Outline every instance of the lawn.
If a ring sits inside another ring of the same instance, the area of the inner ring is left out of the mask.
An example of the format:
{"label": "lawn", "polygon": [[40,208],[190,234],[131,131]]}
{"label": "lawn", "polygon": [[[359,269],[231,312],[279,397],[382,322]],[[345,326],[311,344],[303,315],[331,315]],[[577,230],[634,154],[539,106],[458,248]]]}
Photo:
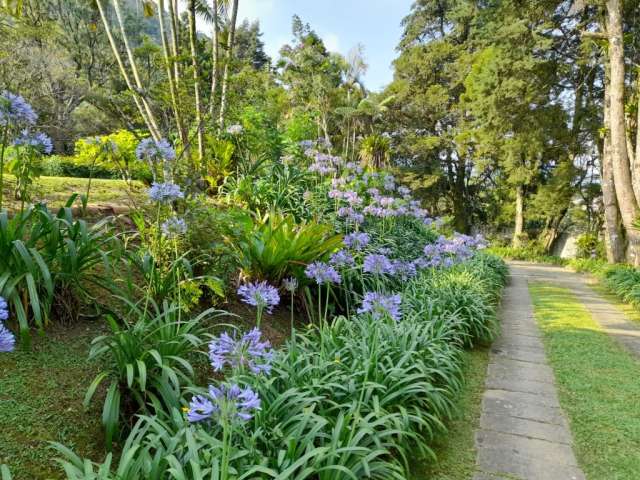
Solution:
{"label": "lawn", "polygon": [[[141,204],[144,198],[146,188],[143,183],[135,180],[132,184],[133,190],[130,196],[127,192],[127,184],[122,180],[100,179],[92,179],[89,201],[91,205],[109,205],[117,208],[130,207],[132,203]],[[63,177],[41,177],[36,180],[32,193],[34,202],[45,201],[49,207],[63,207],[72,194],[76,193],[85,195],[89,179],[85,178]],[[15,178],[11,175],[5,174],[4,199],[9,210],[19,209],[21,203],[14,199],[13,191],[15,184]]]}
{"label": "lawn", "polygon": [[636,378],[640,367],[640,361],[628,353],[603,331],[585,308],[568,289],[556,287],[543,283],[535,283],[530,286],[537,320],[543,332],[548,359],[555,372],[561,404],[569,417],[579,463],[589,479],[598,480],[612,479],[621,480],[637,479],[640,468],[640,416],[638,412],[638,400],[640,396],[640,382],[629,380]]}
{"label": "lawn", "polygon": [[90,322],[67,328],[58,327],[48,330],[46,338],[35,338],[32,351],[20,350],[10,355],[0,355],[0,460],[0,465],[4,463],[9,466],[15,479],[32,480],[39,479],[62,478],[60,469],[53,461],[48,442],[55,441],[67,444],[93,459],[101,459],[104,455],[99,408],[95,407],[86,412],[81,404],[87,387],[97,372],[98,365],[87,362],[90,341],[103,329],[103,322]]}

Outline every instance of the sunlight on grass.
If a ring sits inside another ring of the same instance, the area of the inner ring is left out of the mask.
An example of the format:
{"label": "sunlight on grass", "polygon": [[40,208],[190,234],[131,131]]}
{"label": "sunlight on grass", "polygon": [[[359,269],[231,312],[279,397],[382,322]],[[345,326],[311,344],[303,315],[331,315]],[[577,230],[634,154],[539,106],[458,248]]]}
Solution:
{"label": "sunlight on grass", "polygon": [[640,417],[638,410],[638,400],[640,396],[640,384],[637,380],[640,361],[628,353],[603,331],[570,290],[543,283],[535,283],[530,285],[536,318],[543,331],[548,359],[555,372],[561,403],[570,420],[578,461],[589,479],[598,480],[612,479],[623,480],[637,479],[640,468]]}
{"label": "sunlight on grass", "polygon": [[433,446],[437,459],[436,463],[427,461],[416,463],[412,469],[412,480],[459,480],[470,479],[474,473],[476,456],[475,441],[475,432],[479,425],[481,410],[481,403],[489,356],[489,348],[478,348],[465,353],[466,359],[465,375],[466,382],[457,405],[458,410],[456,419],[447,425],[449,429],[447,433],[437,439]]}
{"label": "sunlight on grass", "polygon": [[[88,179],[71,177],[41,177],[36,180],[33,190],[33,202],[46,201],[50,207],[62,207],[73,193],[86,194]],[[144,199],[146,189],[142,182],[134,181],[130,198],[127,192],[127,185],[123,180],[101,179],[92,179],[89,204],[110,204],[118,206],[131,206],[131,198],[137,203],[141,203]],[[8,205],[9,209],[19,208],[20,202],[15,200],[13,194],[15,183],[15,177],[6,173],[5,177],[4,198]]]}

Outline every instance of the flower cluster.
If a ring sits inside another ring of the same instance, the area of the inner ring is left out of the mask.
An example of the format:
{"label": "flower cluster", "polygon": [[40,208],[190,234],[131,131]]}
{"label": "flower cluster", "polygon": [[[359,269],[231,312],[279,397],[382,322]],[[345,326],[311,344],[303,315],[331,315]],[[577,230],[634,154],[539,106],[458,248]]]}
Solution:
{"label": "flower cluster", "polygon": [[423,252],[424,254],[424,266],[433,267],[443,266],[447,267],[459,262],[467,260],[473,255],[474,251],[486,247],[485,240],[480,236],[473,237],[456,233],[451,240],[441,235],[434,243],[425,245]]}
{"label": "flower cluster", "polygon": [[9,318],[9,314],[8,305],[6,301],[3,297],[0,297],[0,352],[12,352],[15,348],[15,338],[11,331],[6,328],[2,322],[7,320]]}
{"label": "flower cluster", "polygon": [[392,275],[395,273],[395,269],[393,263],[387,256],[379,254],[370,254],[365,257],[363,263],[363,271],[367,273],[371,273],[375,275]]}
{"label": "flower cluster", "polygon": [[242,125],[238,124],[235,124],[228,127],[227,126],[226,132],[231,135],[235,135],[234,136],[242,134],[244,129]]}
{"label": "flower cluster", "polygon": [[4,90],[0,95],[0,125],[5,126],[8,124],[17,124],[32,125],[36,123],[37,119],[37,115],[29,103],[21,96]]}
{"label": "flower cluster", "polygon": [[166,139],[161,139],[157,142],[152,138],[146,138],[141,141],[136,148],[136,157],[140,160],[145,160],[151,162],[155,162],[172,161],[177,157],[174,149]]}
{"label": "flower cluster", "polygon": [[257,328],[255,328],[238,339],[235,333],[231,336],[225,332],[210,342],[209,347],[209,357],[214,371],[222,371],[227,364],[233,369],[240,369],[247,368],[256,374],[270,372],[274,353],[270,348],[270,343],[267,341],[261,341],[261,331]]}
{"label": "flower cluster", "polygon": [[158,183],[154,182],[148,192],[149,197],[153,201],[161,203],[170,203],[178,199],[184,198],[184,195],[179,186],[173,183],[168,182],[166,183]]}
{"label": "flower cluster", "polygon": [[292,277],[285,279],[282,281],[282,285],[285,290],[291,293],[295,292],[297,290],[298,286],[298,282],[297,278],[293,277]]}
{"label": "flower cluster", "polygon": [[42,154],[49,155],[53,149],[53,145],[50,137],[41,132],[33,133],[26,129],[21,132],[21,135],[14,140],[14,145],[17,146],[26,147],[36,151]]}
{"label": "flower cluster", "polygon": [[320,262],[313,262],[306,267],[305,274],[308,278],[315,280],[318,285],[329,284],[333,283],[338,284],[341,282],[341,277],[334,267],[328,264]]}
{"label": "flower cluster", "polygon": [[396,321],[401,320],[401,306],[402,300],[400,294],[385,295],[380,293],[372,292],[365,293],[361,307],[357,311],[358,314],[370,313],[374,319],[379,319],[387,316]]}
{"label": "flower cluster", "polygon": [[271,313],[274,307],[278,305],[280,301],[280,297],[276,288],[270,285],[265,281],[246,284],[241,286],[240,286],[237,292],[243,302],[261,309],[266,309],[267,313]]}
{"label": "flower cluster", "polygon": [[361,232],[357,232],[346,235],[342,242],[349,248],[359,251],[366,247],[370,240],[370,238],[368,234]]}
{"label": "flower cluster", "polygon": [[185,220],[181,218],[173,216],[167,219],[161,226],[161,230],[164,236],[170,239],[176,238],[183,235],[187,232],[187,225]]}
{"label": "flower cluster", "polygon": [[190,423],[194,423],[209,420],[216,417],[225,423],[238,419],[242,421],[250,420],[253,416],[253,412],[260,409],[260,400],[257,394],[248,387],[242,388],[236,384],[228,386],[223,384],[217,387],[210,384],[207,395],[197,395],[193,397],[189,405],[187,417]]}
{"label": "flower cluster", "polygon": [[352,255],[348,251],[344,250],[341,250],[331,255],[329,262],[331,264],[338,267],[343,267],[353,265],[355,261]]}

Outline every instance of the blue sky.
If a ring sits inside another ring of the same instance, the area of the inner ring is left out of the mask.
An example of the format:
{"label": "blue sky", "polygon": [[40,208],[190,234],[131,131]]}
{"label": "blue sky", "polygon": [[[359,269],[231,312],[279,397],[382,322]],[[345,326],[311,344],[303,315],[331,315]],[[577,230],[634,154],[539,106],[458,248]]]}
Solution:
{"label": "blue sky", "polygon": [[291,41],[291,19],[294,14],[298,14],[304,22],[309,24],[323,39],[329,49],[346,55],[351,48],[360,43],[364,46],[366,59],[369,66],[365,79],[366,87],[373,90],[379,89],[392,80],[392,71],[391,62],[397,55],[395,49],[400,39],[401,31],[400,22],[409,12],[413,0],[247,0],[239,0],[239,21],[245,18],[259,20],[267,53],[274,58],[282,45]]}

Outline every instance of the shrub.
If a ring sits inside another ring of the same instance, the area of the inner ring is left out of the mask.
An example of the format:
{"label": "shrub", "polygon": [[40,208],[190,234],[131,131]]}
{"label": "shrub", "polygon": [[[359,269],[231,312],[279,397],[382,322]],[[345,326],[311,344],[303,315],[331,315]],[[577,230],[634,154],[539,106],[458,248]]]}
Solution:
{"label": "shrub", "polygon": [[623,300],[631,304],[636,308],[640,308],[640,270],[630,266],[624,265],[617,265],[607,268],[603,273],[603,285]]}
{"label": "shrub", "polygon": [[597,234],[590,233],[586,233],[579,236],[576,241],[577,250],[576,255],[577,258],[587,258],[600,259],[605,257],[604,242],[599,239]]}
{"label": "shrub", "polygon": [[232,245],[244,275],[253,279],[266,280],[277,284],[285,277],[291,275],[301,277],[302,270],[310,263],[323,258],[340,247],[343,236],[334,234],[330,226],[311,221],[298,224],[293,216],[270,213],[261,218],[257,218],[255,222],[245,223],[245,229],[240,238]]}

